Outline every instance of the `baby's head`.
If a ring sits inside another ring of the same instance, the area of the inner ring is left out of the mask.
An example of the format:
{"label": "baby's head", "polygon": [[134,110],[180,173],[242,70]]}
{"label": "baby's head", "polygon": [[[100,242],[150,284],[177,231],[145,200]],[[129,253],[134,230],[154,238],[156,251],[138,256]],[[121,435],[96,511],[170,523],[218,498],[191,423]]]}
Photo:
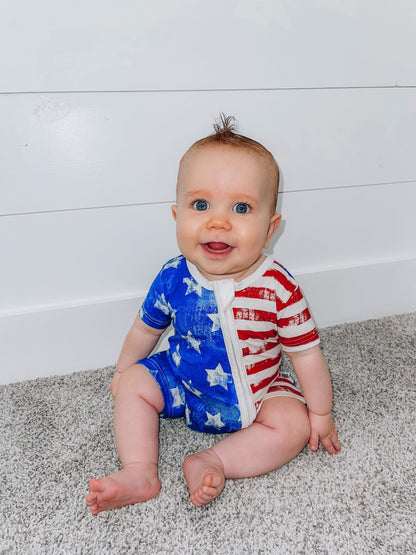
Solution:
{"label": "baby's head", "polygon": [[270,199],[270,207],[273,214],[276,208],[279,184],[279,168],[273,155],[260,143],[236,132],[237,127],[234,117],[221,114],[221,118],[220,122],[213,125],[214,129],[214,133],[197,141],[189,148],[180,161],[177,184],[177,194],[180,187],[183,170],[192,159],[192,155],[202,148],[226,148],[238,150],[257,160],[259,172],[268,172],[268,195]]}
{"label": "baby's head", "polygon": [[179,168],[177,187],[177,204],[171,208],[177,224],[177,240],[181,252],[208,280],[231,278],[239,281],[254,272],[264,259],[262,248],[267,247],[271,237],[280,223],[280,214],[275,214],[279,177],[278,167],[271,153],[259,143],[235,132],[234,119],[222,116],[221,124],[214,125],[215,133],[194,143],[182,158]]}

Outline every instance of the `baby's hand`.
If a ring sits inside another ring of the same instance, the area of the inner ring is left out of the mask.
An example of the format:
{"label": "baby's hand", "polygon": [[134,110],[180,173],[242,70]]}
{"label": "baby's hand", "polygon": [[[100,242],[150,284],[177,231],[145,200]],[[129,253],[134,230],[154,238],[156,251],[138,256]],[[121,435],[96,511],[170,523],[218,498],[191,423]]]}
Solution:
{"label": "baby's hand", "polygon": [[309,411],[309,416],[311,427],[311,434],[309,442],[309,446],[312,451],[316,451],[318,449],[319,441],[327,450],[330,454],[337,454],[341,449],[341,445],[338,439],[338,433],[333,421],[332,416],[330,413],[326,415],[318,415]]}
{"label": "baby's hand", "polygon": [[110,388],[113,399],[115,399],[117,389],[119,380],[121,376],[121,373],[117,371],[116,372],[113,377],[110,384]]}

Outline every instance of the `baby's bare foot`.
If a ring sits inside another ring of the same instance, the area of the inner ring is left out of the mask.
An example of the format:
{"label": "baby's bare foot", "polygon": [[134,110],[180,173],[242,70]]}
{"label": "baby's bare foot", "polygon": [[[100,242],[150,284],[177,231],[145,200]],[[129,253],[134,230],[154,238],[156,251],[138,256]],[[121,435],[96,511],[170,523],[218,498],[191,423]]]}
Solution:
{"label": "baby's bare foot", "polygon": [[156,496],[160,490],[160,484],[157,472],[157,465],[152,463],[133,463],[126,466],[120,471],[98,480],[94,479],[90,480],[89,484],[91,492],[86,496],[86,501],[89,506],[91,513],[95,515],[102,511],[123,507],[124,506],[146,501]]}
{"label": "baby's bare foot", "polygon": [[188,456],[183,463],[184,474],[189,489],[191,502],[196,506],[199,507],[209,503],[218,497],[224,487],[225,479],[223,466],[221,461],[212,449],[207,450]]}

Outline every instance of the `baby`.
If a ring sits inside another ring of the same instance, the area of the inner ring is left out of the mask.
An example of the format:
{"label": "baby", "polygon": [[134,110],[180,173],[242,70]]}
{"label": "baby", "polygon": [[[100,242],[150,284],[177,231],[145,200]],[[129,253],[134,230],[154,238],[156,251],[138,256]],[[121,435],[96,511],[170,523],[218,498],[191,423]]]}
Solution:
{"label": "baby", "polygon": [[[105,478],[90,481],[90,491],[86,499],[92,513],[146,501],[156,496],[161,488],[158,477],[159,417],[184,417],[189,427],[202,432],[228,434],[210,448],[187,457],[182,465],[192,504],[202,506],[214,500],[221,492],[227,478],[253,477],[275,470],[295,457],[307,445],[316,452],[319,442],[333,455],[341,449],[331,414],[332,394],[329,372],[319,346],[319,338],[305,300],[295,280],[275,259],[262,253],[281,222],[281,215],[275,212],[279,179],[278,167],[271,153],[255,141],[236,133],[233,119],[222,116],[221,123],[213,125],[216,133],[194,143],[180,161],[177,185],[177,199],[172,211],[176,224],[178,245],[182,254],[166,263],[154,281],[123,346],[111,384],[114,400],[114,426],[116,443],[123,469]],[[283,350],[288,355],[300,384],[301,390],[279,370]],[[174,331],[167,351],[151,354],[161,334],[172,323]]]}

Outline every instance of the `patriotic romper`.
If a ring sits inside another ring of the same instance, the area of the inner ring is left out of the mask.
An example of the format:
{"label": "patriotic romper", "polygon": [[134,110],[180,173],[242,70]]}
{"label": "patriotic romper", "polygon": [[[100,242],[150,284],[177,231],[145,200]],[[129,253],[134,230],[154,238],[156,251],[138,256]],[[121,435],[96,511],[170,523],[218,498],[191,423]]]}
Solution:
{"label": "patriotic romper", "polygon": [[166,263],[154,281],[139,313],[145,324],[157,329],[165,329],[172,323],[173,334],[169,339],[169,349],[152,355],[138,362],[146,367],[158,383],[164,398],[162,417],[184,417],[188,426],[196,430],[211,433],[231,432],[248,426],[253,422],[265,399],[274,396],[288,396],[304,401],[302,394],[289,378],[280,374],[281,350],[289,352],[303,350],[319,344],[319,338],[305,300],[296,282],[286,270],[269,256],[255,272],[240,282],[229,279],[209,281],[201,275],[197,268],[180,255]]}

